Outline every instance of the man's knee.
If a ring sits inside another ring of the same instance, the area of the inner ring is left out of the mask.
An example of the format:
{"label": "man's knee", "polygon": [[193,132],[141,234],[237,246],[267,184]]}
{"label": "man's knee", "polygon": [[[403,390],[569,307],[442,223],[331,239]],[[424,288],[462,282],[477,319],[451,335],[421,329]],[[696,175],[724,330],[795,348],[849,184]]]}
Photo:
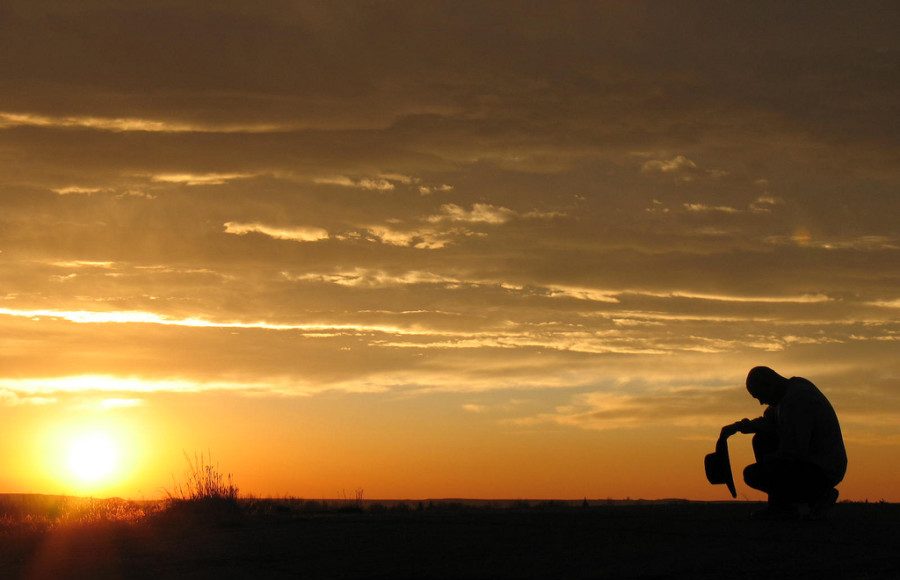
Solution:
{"label": "man's knee", "polygon": [[752,442],[752,447],[757,463],[769,455],[776,452],[778,448],[778,439],[777,435],[766,433],[757,433],[753,435]]}
{"label": "man's knee", "polygon": [[763,491],[767,491],[768,487],[768,482],[766,477],[764,471],[758,463],[748,465],[743,471],[743,478],[746,484],[751,488]]}

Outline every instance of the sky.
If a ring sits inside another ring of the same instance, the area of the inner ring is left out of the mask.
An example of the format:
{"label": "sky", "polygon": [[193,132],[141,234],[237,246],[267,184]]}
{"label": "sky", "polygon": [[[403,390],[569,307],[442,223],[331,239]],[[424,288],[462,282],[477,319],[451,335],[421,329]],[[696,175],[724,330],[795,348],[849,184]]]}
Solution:
{"label": "sky", "polygon": [[[830,399],[841,421],[850,460],[841,498],[900,501],[900,194],[900,9],[895,2],[336,2],[11,1],[0,12],[0,492],[78,493],[153,499],[173,489],[186,467],[185,454],[206,453],[248,493],[266,496],[400,498],[651,498],[728,499],[725,489],[707,484],[701,466],[722,425],[763,411],[744,389],[745,373],[756,364],[813,380]],[[114,473],[90,482],[73,477],[71,443],[95,432],[114,442]],[[752,460],[748,436],[730,440],[735,473]],[[763,497],[738,481],[739,499]]]}

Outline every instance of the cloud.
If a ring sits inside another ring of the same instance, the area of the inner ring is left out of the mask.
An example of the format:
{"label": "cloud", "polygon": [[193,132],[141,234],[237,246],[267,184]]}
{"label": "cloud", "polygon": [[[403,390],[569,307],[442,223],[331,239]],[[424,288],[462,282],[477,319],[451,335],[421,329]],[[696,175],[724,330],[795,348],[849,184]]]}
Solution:
{"label": "cloud", "polygon": [[160,174],[152,176],[152,181],[164,183],[182,184],[190,186],[207,185],[220,185],[233,180],[253,177],[255,174],[247,173],[210,173],[200,174],[180,173],[178,174]]}
{"label": "cloud", "polygon": [[430,349],[448,350],[461,349],[481,350],[488,349],[544,349],[564,352],[590,354],[649,355],[664,355],[674,351],[696,350],[692,348],[656,348],[652,340],[636,339],[625,336],[614,336],[608,332],[605,336],[595,336],[588,333],[549,333],[545,335],[538,335],[526,333],[471,333],[472,338],[462,337],[436,341],[393,340],[389,341],[375,341],[374,344],[389,348]]}
{"label": "cloud", "polygon": [[23,393],[14,388],[4,388],[2,385],[2,380],[0,380],[0,403],[10,406],[30,405],[39,406],[51,405],[57,403],[57,398],[51,397],[39,396],[27,393]]}
{"label": "cloud", "polygon": [[457,204],[445,204],[440,207],[441,213],[429,216],[425,219],[429,222],[436,223],[444,221],[475,223],[502,224],[507,222],[517,215],[516,211],[500,206],[495,206],[483,203],[475,203],[469,211]]}
{"label": "cloud", "polygon": [[175,124],[159,121],[136,118],[116,118],[85,116],[56,116],[27,113],[17,113],[16,112],[0,112],[0,127],[30,126],[41,127],[84,128],[112,131],[139,131],[162,132],[178,132],[195,130],[190,125],[182,124]]}
{"label": "cloud", "polygon": [[71,195],[75,194],[86,195],[90,195],[104,190],[102,188],[75,186],[65,186],[67,187],[55,188],[51,190],[60,195]]}
{"label": "cloud", "polygon": [[629,295],[659,298],[678,298],[718,302],[750,303],[799,304],[830,302],[831,298],[823,294],[808,294],[788,296],[763,296],[724,294],[707,293],[682,290],[660,291],[637,289],[611,289],[558,285],[549,285],[547,289],[551,297],[563,297],[602,302],[618,303],[621,297]]}
{"label": "cloud", "polygon": [[641,165],[641,171],[645,174],[654,174],[671,175],[675,177],[677,181],[688,182],[700,177],[720,178],[725,176],[728,172],[718,169],[701,169],[695,162],[683,155],[677,155],[669,160],[648,160]]}
{"label": "cloud", "polygon": [[[83,374],[79,375],[20,378],[0,378],[0,393],[6,391],[21,397],[45,397],[49,395],[56,395],[91,392],[92,393],[157,393],[161,392],[178,393],[190,393],[206,391],[241,391],[265,388],[264,384],[216,381],[205,382],[180,379],[156,379],[97,374]],[[100,400],[94,406],[105,410],[142,405],[143,400],[131,397],[113,397]],[[55,397],[48,401],[57,402]]]}
{"label": "cloud", "polygon": [[111,261],[72,260],[65,261],[58,261],[50,262],[51,265],[62,268],[86,268],[107,269],[111,269],[115,267],[116,263]]}
{"label": "cloud", "polygon": [[467,230],[461,229],[440,230],[428,227],[423,227],[407,230],[403,230],[381,225],[370,225],[365,228],[369,238],[387,245],[405,247],[412,247],[418,249],[437,250],[445,247],[459,237],[471,235]]}
{"label": "cloud", "polygon": [[822,239],[814,239],[811,233],[804,228],[799,228],[791,236],[779,235],[768,236],[763,239],[766,243],[774,246],[793,245],[809,248],[825,250],[846,250],[869,251],[900,250],[900,238],[880,235],[867,235],[851,238],[826,240]]}
{"label": "cloud", "polygon": [[621,292],[595,288],[560,285],[551,285],[546,288],[550,297],[563,297],[600,302],[615,303],[619,302],[618,296]]}
{"label": "cloud", "polygon": [[345,176],[337,176],[333,177],[324,177],[312,179],[314,183],[324,185],[332,185],[378,191],[390,191],[395,189],[395,185],[385,178],[365,178],[354,180]]}
{"label": "cloud", "polygon": [[268,123],[242,125],[238,124],[216,124],[188,123],[132,117],[121,118],[98,116],[67,116],[49,115],[25,112],[0,111],[0,128],[11,127],[76,128],[116,132],[184,133],[261,133],[292,130],[291,126]]}
{"label": "cloud", "polygon": [[682,298],[711,301],[745,303],[802,304],[830,302],[832,298],[823,294],[811,294],[779,296],[719,294],[677,290],[673,291],[662,291],[631,290],[621,292],[653,297],[666,298]]}
{"label": "cloud", "polygon": [[[635,288],[609,288],[556,284],[541,285],[533,284],[526,286],[503,279],[444,275],[428,271],[414,270],[400,271],[396,273],[359,267],[354,269],[332,272],[312,272],[298,275],[281,272],[285,278],[296,281],[317,281],[349,286],[382,287],[411,284],[437,284],[448,288],[469,287],[486,287],[499,288],[525,296],[544,295],[551,299],[566,298],[619,305],[625,297],[643,297],[657,299],[691,300],[740,304],[819,304],[833,302],[834,299],[824,294],[776,295],[750,295],[700,292],[688,290],[654,290]],[[702,320],[718,322],[740,320],[763,322],[773,320],[765,317],[738,318],[695,314],[686,315],[654,312],[618,311],[620,316],[638,315],[659,320]],[[403,246],[410,241],[402,238]],[[878,305],[890,304],[885,302]]]}
{"label": "cloud", "polygon": [[656,214],[666,214],[670,212],[669,208],[665,206],[664,202],[656,199],[653,199],[650,206],[646,207],[644,211],[649,213]]}
{"label": "cloud", "polygon": [[438,185],[424,185],[418,187],[418,192],[422,195],[429,195],[438,192],[443,193],[451,191],[454,189],[452,185],[446,184],[442,184]]}
{"label": "cloud", "polygon": [[130,189],[117,193],[115,197],[118,199],[137,198],[141,198],[149,200],[156,199],[156,195],[143,191],[136,189]]}
{"label": "cloud", "polygon": [[293,281],[312,281],[323,282],[352,287],[376,287],[380,288],[416,284],[427,284],[458,285],[462,283],[459,279],[424,271],[408,271],[397,274],[391,274],[382,270],[374,270],[362,268],[328,273],[309,273],[298,275],[292,275],[286,272],[281,272],[284,277]]}
{"label": "cloud", "polygon": [[275,239],[299,242],[313,242],[323,240],[329,238],[329,234],[325,229],[316,227],[282,227],[274,226],[253,222],[249,223],[233,222],[224,223],[225,233],[237,235],[245,235],[251,233],[258,233]]}
{"label": "cloud", "polygon": [[697,382],[707,384],[682,385],[677,382],[670,386],[648,386],[642,381],[623,380],[608,390],[591,392],[572,396],[563,404],[556,406],[553,411],[507,420],[509,424],[524,426],[552,424],[596,431],[640,428],[650,426],[657,427],[715,429],[744,411],[743,389],[735,384],[739,382],[723,378],[708,378]]}
{"label": "cloud", "polygon": [[682,155],[678,155],[669,160],[649,160],[642,164],[642,171],[645,173],[670,173],[693,172],[698,169],[696,163]]}
{"label": "cloud", "polygon": [[[767,213],[771,212],[773,206],[780,205],[784,203],[782,199],[769,195],[761,195],[752,202],[749,207],[750,211],[758,213]],[[767,186],[768,184],[767,180],[757,180],[764,182]]]}
{"label": "cloud", "polygon": [[199,317],[173,317],[149,311],[110,311],[0,308],[0,316],[7,316],[37,320],[44,318],[63,320],[77,324],[141,324],[196,328],[225,329],[252,329],[278,331],[297,331],[315,333],[345,332],[374,333],[417,336],[433,335],[448,336],[467,336],[481,334],[467,332],[383,324],[328,322],[309,322],[297,323],[269,322],[264,320],[250,321],[222,321]]}
{"label": "cloud", "polygon": [[732,214],[740,212],[740,210],[729,206],[711,206],[700,203],[686,203],[682,205],[688,212],[715,212]]}
{"label": "cloud", "polygon": [[396,173],[383,173],[378,175],[378,177],[385,180],[398,182],[404,184],[409,184],[416,183],[420,181],[418,178],[412,176]]}

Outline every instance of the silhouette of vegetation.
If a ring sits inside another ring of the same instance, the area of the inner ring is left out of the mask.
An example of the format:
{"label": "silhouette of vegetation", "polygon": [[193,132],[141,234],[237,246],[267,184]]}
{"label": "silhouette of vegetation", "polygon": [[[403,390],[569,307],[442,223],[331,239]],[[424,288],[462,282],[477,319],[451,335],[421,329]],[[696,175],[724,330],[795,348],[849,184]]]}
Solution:
{"label": "silhouette of vegetation", "polygon": [[28,529],[38,531],[62,526],[100,523],[107,522],[136,522],[151,514],[158,513],[162,508],[159,501],[134,501],[117,498],[101,499],[51,495],[29,494],[2,494],[0,498],[0,531],[12,529]]}
{"label": "silhouette of vegetation", "polygon": [[[325,500],[235,497],[232,511],[209,510],[206,503],[191,501],[186,482],[181,487],[186,499],[139,502],[48,496],[0,495],[0,578],[135,578],[236,577],[444,578],[450,573],[457,578],[495,578],[698,577],[773,578],[895,578],[899,563],[894,532],[900,520],[900,505],[880,502],[842,502],[834,509],[834,521],[774,523],[749,519],[749,514],[761,506],[758,502],[689,502],[682,500],[585,500],[359,500],[359,512],[345,510],[358,500],[353,495]],[[206,461],[221,476],[219,489],[229,487],[227,477]]]}
{"label": "silhouette of vegetation", "polygon": [[220,511],[234,512],[239,510],[239,489],[235,482],[231,473],[223,473],[219,465],[212,462],[211,454],[195,453],[192,457],[185,452],[184,454],[188,467],[182,482],[174,482],[172,490],[165,490],[169,509],[185,511],[201,511],[205,512]]}

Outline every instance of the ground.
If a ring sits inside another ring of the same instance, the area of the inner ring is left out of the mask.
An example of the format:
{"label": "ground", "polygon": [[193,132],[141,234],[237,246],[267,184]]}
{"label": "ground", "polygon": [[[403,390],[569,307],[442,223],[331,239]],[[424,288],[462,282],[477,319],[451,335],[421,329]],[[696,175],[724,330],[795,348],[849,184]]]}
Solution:
{"label": "ground", "polygon": [[900,552],[896,534],[900,520],[900,504],[838,503],[826,521],[753,521],[748,516],[760,504],[675,502],[624,505],[599,503],[586,506],[558,502],[492,507],[450,504],[406,504],[400,509],[380,504],[318,511],[291,505],[270,505],[264,510],[239,510],[211,513],[158,512],[136,520],[63,523],[45,527],[23,523],[0,527],[0,578],[376,578],[833,578],[900,578]]}

